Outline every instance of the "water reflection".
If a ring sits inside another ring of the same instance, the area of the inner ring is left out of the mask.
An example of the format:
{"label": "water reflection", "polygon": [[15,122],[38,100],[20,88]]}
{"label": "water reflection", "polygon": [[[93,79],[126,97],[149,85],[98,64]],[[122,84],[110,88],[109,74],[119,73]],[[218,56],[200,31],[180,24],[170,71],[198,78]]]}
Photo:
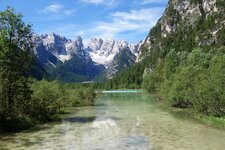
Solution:
{"label": "water reflection", "polygon": [[90,116],[88,117],[71,117],[65,118],[62,120],[67,121],[73,123],[84,123],[93,122],[94,121],[96,117],[94,116]]}
{"label": "water reflection", "polygon": [[154,106],[150,100],[153,98],[144,93],[105,93],[98,97],[97,103],[95,107],[71,108],[71,113],[63,115],[63,119],[59,122],[51,123],[43,125],[42,129],[29,132],[29,131],[1,137],[0,142],[0,148],[13,149],[59,149],[66,150],[70,149],[89,150],[103,150],[107,149],[114,150],[135,150],[164,149],[168,150],[181,149],[205,150],[210,149],[222,150],[225,146],[225,131],[211,128],[201,124],[186,117],[182,118],[182,114],[176,115],[163,111]]}

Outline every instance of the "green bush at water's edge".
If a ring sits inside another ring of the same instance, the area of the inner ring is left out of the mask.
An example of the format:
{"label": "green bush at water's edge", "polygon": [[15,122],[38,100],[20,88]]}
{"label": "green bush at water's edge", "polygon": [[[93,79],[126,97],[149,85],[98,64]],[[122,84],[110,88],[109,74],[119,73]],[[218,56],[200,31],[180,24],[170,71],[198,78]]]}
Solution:
{"label": "green bush at water's edge", "polygon": [[147,73],[144,78],[143,87],[150,92],[158,93],[164,100],[169,101],[171,106],[183,108],[191,108],[202,114],[209,116],[221,117],[225,115],[225,54],[225,48],[220,48],[206,53],[199,49],[194,49],[191,53],[183,52],[179,52],[171,51],[164,60],[159,63],[154,71]]}
{"label": "green bush at water's edge", "polygon": [[[8,131],[15,131],[25,129],[33,126],[36,124],[42,123],[47,121],[52,120],[55,115],[61,112],[61,109],[68,107],[89,106],[94,105],[96,95],[94,91],[91,87],[86,87],[80,88],[80,86],[75,84],[71,87],[65,86],[60,84],[59,82],[55,81],[50,82],[45,80],[40,81],[32,80],[30,84],[30,88],[32,92],[31,98],[28,102],[26,109],[23,113],[15,114],[13,118],[1,118],[0,123],[0,129]],[[0,112],[3,113],[5,112]]]}

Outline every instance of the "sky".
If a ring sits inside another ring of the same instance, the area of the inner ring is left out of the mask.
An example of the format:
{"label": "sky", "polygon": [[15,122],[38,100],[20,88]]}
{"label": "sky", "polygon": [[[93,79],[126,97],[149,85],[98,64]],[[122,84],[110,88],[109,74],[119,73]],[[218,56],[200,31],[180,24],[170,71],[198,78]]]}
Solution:
{"label": "sky", "polygon": [[14,8],[16,12],[19,12],[23,14],[23,21],[32,24],[33,32],[39,34],[49,34],[53,32],[60,35],[70,39],[74,39],[78,36],[82,37],[85,44],[92,38],[97,37],[105,39],[111,38],[111,39],[128,41],[130,43],[136,43],[140,41],[145,39],[148,34],[149,30],[155,25],[157,21],[162,15],[167,5],[168,0],[0,0],[0,11],[4,11],[8,5]]}

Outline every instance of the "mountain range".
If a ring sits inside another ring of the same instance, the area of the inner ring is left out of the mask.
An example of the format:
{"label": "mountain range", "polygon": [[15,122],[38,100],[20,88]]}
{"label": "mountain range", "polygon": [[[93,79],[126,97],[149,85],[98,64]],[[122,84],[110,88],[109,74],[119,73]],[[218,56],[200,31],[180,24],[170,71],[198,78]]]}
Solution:
{"label": "mountain range", "polygon": [[110,39],[92,38],[85,47],[81,37],[77,37],[75,40],[71,40],[53,33],[48,35],[34,36],[34,41],[35,45],[34,52],[38,59],[39,64],[48,72],[53,79],[58,79],[65,82],[98,81],[100,82],[105,81],[114,77],[124,70],[128,70],[117,77],[124,80],[126,83],[132,79],[136,83],[140,84],[142,81],[143,74],[154,69],[160,61],[164,59],[171,50],[191,52],[194,48],[200,48],[207,52],[217,47],[224,46],[225,32],[225,17],[224,12],[225,5],[224,0],[170,0],[166,9],[163,15],[156,24],[150,31],[145,40],[136,44],[130,44],[125,41],[117,41]]}
{"label": "mountain range", "polygon": [[33,38],[34,47],[33,51],[36,57],[38,62],[48,73],[52,79],[56,79],[65,82],[78,82],[98,80],[100,83],[111,78],[118,73],[132,65],[135,62],[138,55],[141,42],[136,44],[130,44],[125,41],[117,41],[110,39],[104,40],[100,38],[92,38],[88,43],[86,47],[84,46],[82,38],[79,35],[75,40],[71,40],[57,34],[53,33],[48,35],[34,35]]}

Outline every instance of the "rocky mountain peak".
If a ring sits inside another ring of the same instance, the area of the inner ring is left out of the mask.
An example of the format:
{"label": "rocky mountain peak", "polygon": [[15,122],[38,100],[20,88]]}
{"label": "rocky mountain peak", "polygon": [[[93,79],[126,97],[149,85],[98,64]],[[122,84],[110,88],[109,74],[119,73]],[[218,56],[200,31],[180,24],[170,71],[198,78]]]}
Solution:
{"label": "rocky mountain peak", "polygon": [[[59,68],[56,66],[61,66],[60,69],[70,68],[67,70],[75,70],[75,72],[79,72],[79,70],[83,70],[82,74],[85,74],[85,72],[90,72],[87,74],[91,75],[91,69],[94,69],[98,74],[105,69],[105,77],[110,78],[118,72],[129,66],[133,64],[139,51],[140,43],[134,44],[130,44],[127,42],[122,40],[118,41],[110,39],[104,40],[100,38],[92,38],[86,47],[84,46],[82,38],[79,36],[73,40],[71,40],[53,33],[48,35],[34,35],[33,39],[36,44],[34,51],[40,62],[46,69],[45,65],[48,68]],[[82,69],[76,66],[78,65],[87,67]],[[90,68],[90,70],[83,71]],[[57,71],[61,71],[57,69]],[[122,66],[123,67],[117,67]]]}
{"label": "rocky mountain peak", "polygon": [[87,49],[93,61],[99,64],[102,64],[106,66],[106,69],[108,66],[114,59],[117,54],[124,49],[127,49],[136,56],[137,56],[139,49],[140,44],[130,44],[127,42],[123,40],[117,41],[110,39],[103,40],[100,38],[94,38],[88,43],[88,47]]}
{"label": "rocky mountain peak", "polygon": [[[80,36],[76,38],[77,39],[73,41],[66,38],[55,33],[50,33],[52,34],[40,35],[41,36],[35,35],[33,39],[34,43],[36,43],[36,46],[34,50],[35,53],[38,53],[38,51],[42,52],[42,53],[46,51],[46,53],[49,52],[60,61],[63,62],[72,58],[72,55],[77,54],[78,56],[80,52],[82,56],[83,55],[84,55],[82,50],[84,49],[82,39]],[[56,64],[52,63],[50,63],[54,65]],[[40,50],[40,46],[41,48],[42,50]],[[46,50],[43,50],[44,48]],[[45,56],[43,55],[42,55],[43,57]],[[44,46],[41,46],[42,45]]]}
{"label": "rocky mountain peak", "polygon": [[83,41],[82,37],[81,36],[77,36],[75,40],[76,41],[80,43],[84,42]]}
{"label": "rocky mountain peak", "polygon": [[83,41],[81,37],[82,36],[78,36],[74,42],[73,40],[74,45],[74,49],[77,50],[85,49],[84,48]]}
{"label": "rocky mountain peak", "polygon": [[225,4],[224,0],[170,0],[166,9],[161,19],[157,22],[156,26],[151,29],[149,34],[143,44],[140,53],[138,57],[138,61],[140,61],[151,55],[158,50],[162,50],[167,51],[170,49],[178,49],[182,51],[187,51],[199,46],[204,47],[215,45],[219,44],[221,40],[221,34],[224,30],[225,22]]}
{"label": "rocky mountain peak", "polygon": [[90,51],[93,51],[100,50],[103,44],[103,40],[100,38],[92,38],[88,44],[87,48],[89,52]]}
{"label": "rocky mountain peak", "polygon": [[171,0],[165,12],[163,17],[159,20],[160,25],[161,23],[161,28],[163,32],[163,37],[165,37],[172,33],[176,32],[176,29],[178,29],[180,25],[181,26],[188,26],[190,25],[195,26],[199,19],[207,19],[209,16],[214,14],[218,12],[219,10],[219,8],[217,6],[217,1],[215,0],[181,0],[183,1],[175,0]]}
{"label": "rocky mountain peak", "polygon": [[67,42],[68,40],[63,36],[61,36],[53,32],[53,33],[39,36],[41,37],[41,38],[46,40],[46,43],[54,43],[60,41],[60,42],[63,41]]}

